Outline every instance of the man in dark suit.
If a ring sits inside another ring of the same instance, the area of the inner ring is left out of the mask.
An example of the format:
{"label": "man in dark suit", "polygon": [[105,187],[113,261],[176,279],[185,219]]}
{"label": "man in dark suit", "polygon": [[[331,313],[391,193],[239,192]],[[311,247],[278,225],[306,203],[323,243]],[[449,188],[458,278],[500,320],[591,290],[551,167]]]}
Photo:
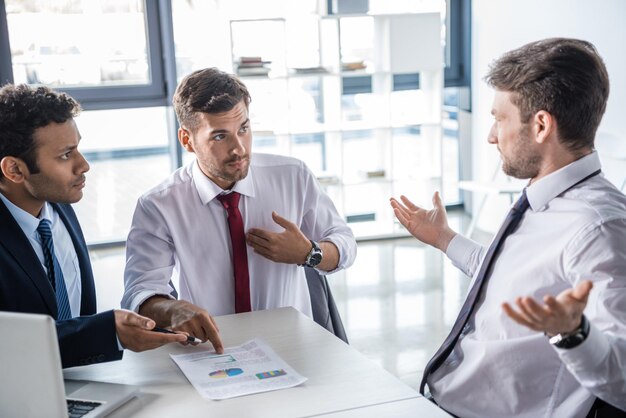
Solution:
{"label": "man in dark suit", "polygon": [[73,120],[80,110],[78,103],[68,96],[43,87],[36,87],[7,85],[0,89],[0,310],[47,314],[55,318],[63,366],[68,367],[121,359],[124,348],[139,351],[155,348],[167,343],[187,341],[185,334],[167,334],[150,331],[156,324],[150,319],[126,310],[114,310],[96,314],[96,296],[92,270],[85,241],[79,223],[70,204],[80,200],[89,166],[77,148],[81,137]]}

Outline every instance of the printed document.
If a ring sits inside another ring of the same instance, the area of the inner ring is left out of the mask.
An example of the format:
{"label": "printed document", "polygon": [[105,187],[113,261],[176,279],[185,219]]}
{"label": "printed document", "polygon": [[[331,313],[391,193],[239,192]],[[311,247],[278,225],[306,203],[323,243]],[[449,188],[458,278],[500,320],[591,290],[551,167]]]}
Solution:
{"label": "printed document", "polygon": [[299,374],[282,360],[266,343],[259,339],[253,339],[240,346],[226,348],[223,354],[217,354],[212,351],[177,355],[169,354],[198,392],[207,399],[217,400],[293,387],[308,380]]}

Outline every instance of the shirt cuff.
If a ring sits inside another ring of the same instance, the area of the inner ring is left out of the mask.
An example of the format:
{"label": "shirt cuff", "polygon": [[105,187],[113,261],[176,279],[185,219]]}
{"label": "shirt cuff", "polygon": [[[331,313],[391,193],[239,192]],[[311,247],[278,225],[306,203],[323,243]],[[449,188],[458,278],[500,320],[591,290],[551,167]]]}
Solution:
{"label": "shirt cuff", "polygon": [[598,367],[609,355],[611,349],[609,339],[599,329],[595,327],[593,323],[590,323],[590,330],[587,339],[577,346],[570,349],[566,349],[554,347],[560,358],[572,372],[580,372],[585,373]]}
{"label": "shirt cuff", "polygon": [[446,250],[446,255],[452,262],[456,267],[465,270],[460,266],[465,266],[476,246],[476,243],[470,239],[460,234],[456,234],[452,239],[449,244]]}
{"label": "shirt cuff", "polygon": [[124,349],[124,348],[121,343],[119,339],[119,337],[116,331],[116,339],[119,351],[123,351]]}
{"label": "shirt cuff", "polygon": [[[353,262],[356,256],[356,244],[351,246],[347,239],[337,234],[320,239],[319,242],[329,242],[335,245],[339,254],[339,258],[337,266],[335,269],[328,271],[316,269],[321,275],[329,275],[349,267]],[[355,242],[352,237],[352,242]]]}

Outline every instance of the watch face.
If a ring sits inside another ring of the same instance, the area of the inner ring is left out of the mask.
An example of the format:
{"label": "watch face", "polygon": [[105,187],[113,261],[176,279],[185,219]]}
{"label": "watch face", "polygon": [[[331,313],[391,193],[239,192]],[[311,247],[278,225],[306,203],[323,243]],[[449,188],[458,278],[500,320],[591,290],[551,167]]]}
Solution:
{"label": "watch face", "polygon": [[556,347],[561,348],[572,348],[577,346],[581,344],[585,340],[586,336],[581,333],[577,333],[563,338],[553,343]]}
{"label": "watch face", "polygon": [[589,322],[583,314],[579,328],[575,330],[571,333],[563,335],[559,334],[555,336],[550,338],[549,342],[553,345],[559,348],[567,349],[576,347],[586,340],[589,334]]}
{"label": "watch face", "polygon": [[322,260],[322,254],[318,252],[315,252],[310,255],[310,256],[307,264],[313,267],[318,265]]}

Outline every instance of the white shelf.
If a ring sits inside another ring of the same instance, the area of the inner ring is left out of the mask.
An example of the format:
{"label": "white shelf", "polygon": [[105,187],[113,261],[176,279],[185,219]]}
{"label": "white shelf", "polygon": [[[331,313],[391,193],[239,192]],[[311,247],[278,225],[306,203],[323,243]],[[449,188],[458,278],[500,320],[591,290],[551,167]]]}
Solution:
{"label": "white shelf", "polygon": [[[340,212],[349,219],[362,221],[349,223],[359,240],[407,234],[395,221],[388,202],[389,197],[404,194],[419,204],[429,204],[433,191],[441,188],[441,167],[443,72],[443,48],[441,44],[441,21],[438,13],[362,14],[318,16],[319,44],[310,54],[318,54],[318,62],[308,64],[314,69],[316,64],[324,71],[298,72],[291,68],[290,47],[295,48],[293,40],[276,40],[282,24],[288,33],[289,18],[250,20],[251,28],[267,22],[272,26],[272,34],[251,30],[251,45],[274,45],[274,56],[250,53],[272,62],[270,74],[257,76],[241,75],[252,96],[251,115],[254,136],[274,137],[256,150],[260,152],[276,152],[301,158],[313,169]],[[371,48],[360,55],[348,51],[342,40],[351,39],[361,46],[360,32],[345,39],[346,32],[355,21],[342,30],[343,18],[371,17],[368,35],[372,40]],[[394,91],[394,74],[419,74],[419,88],[406,91]],[[359,92],[361,86],[355,86],[354,94],[344,94],[344,84],[357,77],[371,77],[371,89],[366,84],[367,92]],[[351,60],[347,55],[356,55],[354,62],[365,61],[368,68],[351,71],[341,70],[342,61]],[[310,141],[292,141],[292,137],[311,135]],[[239,50],[252,51],[247,45],[238,45]],[[379,176],[368,176],[367,172],[383,174]],[[264,40],[264,36],[273,34],[274,38]],[[247,24],[245,20],[238,20],[237,25]],[[407,132],[395,132],[407,128]]]}
{"label": "white shelf", "polygon": [[319,134],[335,134],[366,131],[375,131],[390,130],[406,128],[436,128],[441,127],[441,123],[436,121],[424,122],[414,121],[416,122],[379,124],[373,124],[363,121],[356,122],[347,122],[340,124],[314,124],[306,126],[301,126],[296,129],[272,129],[272,126],[257,126],[253,125],[253,134],[267,136],[283,136],[296,135]]}

